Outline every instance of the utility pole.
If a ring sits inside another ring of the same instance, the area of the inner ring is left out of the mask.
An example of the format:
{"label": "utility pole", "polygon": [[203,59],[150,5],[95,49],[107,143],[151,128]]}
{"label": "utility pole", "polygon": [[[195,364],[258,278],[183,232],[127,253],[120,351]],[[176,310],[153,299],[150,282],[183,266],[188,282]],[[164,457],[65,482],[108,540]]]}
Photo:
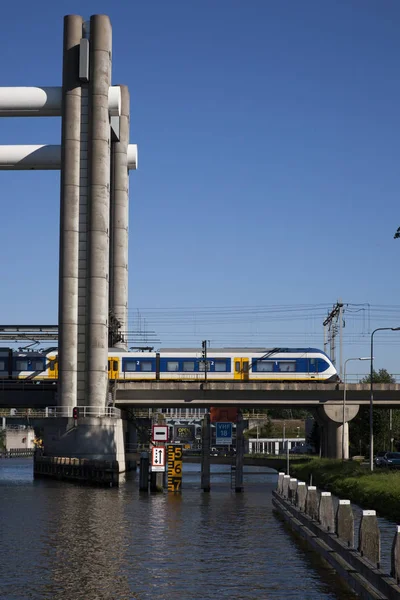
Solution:
{"label": "utility pole", "polygon": [[343,332],[344,322],[343,317],[344,309],[344,305],[340,299],[334,306],[323,323],[324,329],[324,351],[326,351],[326,347],[329,342],[330,350],[330,357],[334,365],[337,366],[336,362],[336,337],[339,331],[339,352],[340,352],[338,369],[340,377],[342,377],[343,369]]}
{"label": "utility pole", "polygon": [[207,381],[207,372],[208,368],[207,359],[207,340],[203,340],[202,343],[202,358],[204,365],[204,378],[205,384]]}

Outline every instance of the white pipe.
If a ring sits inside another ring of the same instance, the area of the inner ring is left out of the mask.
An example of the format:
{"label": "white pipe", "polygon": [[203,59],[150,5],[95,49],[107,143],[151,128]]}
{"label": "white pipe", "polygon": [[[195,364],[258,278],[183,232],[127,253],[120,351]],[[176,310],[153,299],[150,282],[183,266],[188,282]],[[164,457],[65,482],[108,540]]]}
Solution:
{"label": "white pipe", "polygon": [[0,87],[0,116],[61,116],[62,87]]}
{"label": "white pipe", "polygon": [[[0,170],[60,170],[61,162],[61,145],[0,145]],[[134,170],[137,168],[137,144],[130,144],[128,147],[128,170]]]}
{"label": "white pipe", "polygon": [[[61,116],[62,94],[62,87],[0,87],[0,117],[53,116],[51,117]],[[109,89],[109,108],[110,116],[120,116],[121,112],[121,92],[119,86],[111,86]]]}
{"label": "white pipe", "polygon": [[59,170],[61,163],[61,145],[0,145],[0,170]]}

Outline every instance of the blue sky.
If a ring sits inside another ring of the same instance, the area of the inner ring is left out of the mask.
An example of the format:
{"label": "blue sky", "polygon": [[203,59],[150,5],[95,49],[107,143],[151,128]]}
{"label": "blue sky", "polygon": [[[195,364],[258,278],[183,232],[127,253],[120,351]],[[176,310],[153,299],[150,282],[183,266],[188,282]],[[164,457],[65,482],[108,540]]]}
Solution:
{"label": "blue sky", "polygon": [[[400,78],[398,74],[400,5],[396,0],[312,0],[275,2],[268,0],[181,0],[138,2],[22,2],[1,6],[2,85],[61,85],[63,15],[108,13],[113,27],[113,83],[127,83],[131,93],[131,141],[139,144],[139,170],[130,175],[130,308],[255,306],[260,305],[333,304],[340,296],[344,302],[377,305],[400,305],[400,281],[398,274],[400,242],[392,239],[399,222]],[[2,211],[0,236],[3,260],[0,302],[0,321],[10,323],[57,322],[59,174],[52,172],[0,172]],[[0,143],[60,143],[60,119],[1,119]],[[377,364],[400,374],[398,342],[387,347],[378,340]],[[281,323],[280,331],[310,331],[308,321]],[[368,331],[362,344],[345,347],[345,356],[366,354]],[[311,328],[322,335],[322,326],[315,318]],[[265,321],[265,332],[274,328]],[[195,335],[210,335],[200,329]]]}

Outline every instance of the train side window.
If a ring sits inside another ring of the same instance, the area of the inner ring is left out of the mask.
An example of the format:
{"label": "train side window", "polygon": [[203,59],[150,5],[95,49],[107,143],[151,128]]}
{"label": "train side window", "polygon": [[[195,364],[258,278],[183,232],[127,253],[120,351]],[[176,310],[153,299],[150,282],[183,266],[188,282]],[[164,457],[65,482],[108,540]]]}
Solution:
{"label": "train side window", "polygon": [[26,360],[16,360],[16,370],[19,371],[28,371],[28,361]]}
{"label": "train side window", "polygon": [[262,360],[257,362],[257,372],[273,372],[274,368],[274,362],[272,361],[264,361]]}
{"label": "train side window", "polygon": [[235,371],[236,373],[240,373],[241,370],[240,361],[235,361]]}
{"label": "train side window", "polygon": [[42,371],[43,369],[43,361],[41,360],[32,361],[32,370],[35,371]]}
{"label": "train side window", "polygon": [[284,372],[295,372],[296,368],[296,365],[295,361],[278,361],[278,365],[279,371]]}
{"label": "train side window", "polygon": [[194,361],[183,361],[183,371],[186,372],[193,372],[195,369],[195,365]]}
{"label": "train side window", "polygon": [[137,368],[136,361],[133,361],[129,360],[131,361],[126,361],[124,365],[124,371],[127,372],[133,372],[137,370]]}
{"label": "train side window", "polygon": [[[210,372],[211,368],[210,367],[211,364],[209,360],[206,361],[202,360],[200,361],[199,362],[199,371],[205,372],[203,371],[207,370],[207,372]],[[204,367],[206,366],[205,363],[207,363],[207,369]]]}
{"label": "train side window", "polygon": [[167,361],[167,371],[170,372],[175,372],[179,371],[179,362],[177,361]]}
{"label": "train side window", "polygon": [[215,360],[215,371],[218,372],[226,372],[227,368],[226,367],[226,361],[222,360]]}
{"label": "train side window", "polygon": [[145,371],[148,372],[152,371],[152,363],[149,361],[142,361],[140,365],[141,369],[141,371]]}
{"label": "train side window", "polygon": [[6,370],[5,369],[5,363],[4,361],[0,361],[0,371]]}

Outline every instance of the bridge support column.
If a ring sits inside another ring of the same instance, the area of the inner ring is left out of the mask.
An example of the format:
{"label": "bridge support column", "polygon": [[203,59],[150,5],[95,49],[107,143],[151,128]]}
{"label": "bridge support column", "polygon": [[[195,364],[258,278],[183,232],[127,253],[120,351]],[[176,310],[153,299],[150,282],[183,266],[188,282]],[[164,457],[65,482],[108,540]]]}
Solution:
{"label": "bridge support column", "polygon": [[202,427],[202,450],[201,473],[201,486],[204,492],[210,492],[210,451],[211,433],[210,414],[208,413],[204,415]]}
{"label": "bridge support column", "polygon": [[244,424],[242,411],[238,410],[237,414],[236,433],[236,459],[235,482],[235,492],[243,492],[243,473],[244,451]]}
{"label": "bridge support column", "polygon": [[358,414],[359,406],[350,405],[345,407],[345,421],[343,430],[343,408],[338,406],[324,406],[317,409],[317,419],[321,428],[321,442],[322,456],[328,458],[343,459],[347,460],[349,457],[349,433],[348,422]]}

